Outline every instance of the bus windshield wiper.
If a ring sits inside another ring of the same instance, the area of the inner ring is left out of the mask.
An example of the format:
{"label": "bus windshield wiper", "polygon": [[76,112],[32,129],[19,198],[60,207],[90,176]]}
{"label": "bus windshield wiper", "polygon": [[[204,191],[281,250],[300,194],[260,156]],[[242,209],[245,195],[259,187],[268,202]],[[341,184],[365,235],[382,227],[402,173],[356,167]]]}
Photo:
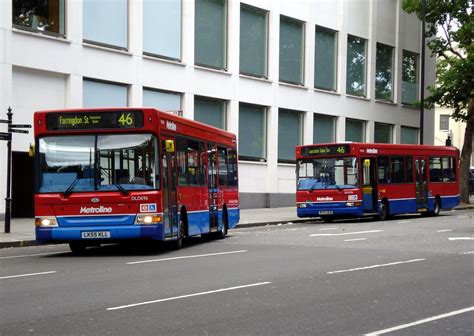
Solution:
{"label": "bus windshield wiper", "polygon": [[317,184],[318,183],[320,182],[316,179],[315,179],[314,183],[312,185],[308,190],[311,194],[314,190]]}
{"label": "bus windshield wiper", "polygon": [[69,186],[63,193],[64,197],[68,197],[71,193],[72,194],[74,187],[76,186],[80,179],[78,176]]}
{"label": "bus windshield wiper", "polygon": [[[129,193],[122,185],[116,182],[112,182],[117,188],[119,191],[125,195],[128,195]],[[101,172],[103,172],[106,176],[106,177],[110,179],[110,176],[108,172],[105,168],[99,167]]]}

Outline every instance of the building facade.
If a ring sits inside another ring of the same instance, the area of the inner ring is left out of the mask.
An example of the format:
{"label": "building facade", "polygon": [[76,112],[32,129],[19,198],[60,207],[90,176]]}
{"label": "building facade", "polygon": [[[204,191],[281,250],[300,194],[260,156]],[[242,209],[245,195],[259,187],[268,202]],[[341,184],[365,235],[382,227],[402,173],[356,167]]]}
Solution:
{"label": "building facade", "polygon": [[[194,119],[237,133],[239,143],[239,180],[242,208],[294,205],[295,181],[294,146],[301,144],[341,141],[419,143],[419,110],[412,106],[419,96],[421,23],[417,18],[402,11],[401,0],[120,0],[97,1],[89,0],[6,0],[0,2],[0,119],[11,105],[15,123],[32,123],[32,113],[40,109],[111,106],[152,106],[168,111],[181,110],[186,118]],[[14,162],[13,190],[33,190],[32,182],[24,178],[33,172],[32,163],[25,156],[34,137],[30,135],[13,135]],[[6,144],[0,144],[0,214],[4,208],[6,164]],[[432,143],[434,118],[428,111],[425,116],[424,143]],[[434,61],[426,56],[425,85],[435,85]],[[14,195],[14,210],[27,196]]]}

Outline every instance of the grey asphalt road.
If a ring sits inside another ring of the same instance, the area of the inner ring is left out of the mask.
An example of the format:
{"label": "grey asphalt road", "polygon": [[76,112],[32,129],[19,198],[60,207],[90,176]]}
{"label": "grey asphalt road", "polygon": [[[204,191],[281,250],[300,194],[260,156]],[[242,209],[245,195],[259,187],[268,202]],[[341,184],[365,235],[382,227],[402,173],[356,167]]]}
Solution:
{"label": "grey asphalt road", "polygon": [[402,216],[383,222],[371,220],[338,221],[330,224],[320,222],[259,227],[232,230],[225,240],[190,239],[181,251],[172,251],[164,247],[155,248],[145,244],[121,246],[112,245],[91,249],[83,256],[73,256],[66,245],[0,249],[0,335],[334,335],[386,334],[391,335],[474,335],[474,211],[443,212],[439,217]]}

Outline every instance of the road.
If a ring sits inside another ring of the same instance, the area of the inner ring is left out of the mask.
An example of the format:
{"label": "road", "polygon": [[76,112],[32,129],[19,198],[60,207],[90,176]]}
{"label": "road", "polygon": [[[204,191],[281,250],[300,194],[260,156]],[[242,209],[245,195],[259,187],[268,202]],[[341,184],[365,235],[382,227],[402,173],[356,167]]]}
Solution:
{"label": "road", "polygon": [[123,246],[112,245],[91,249],[83,256],[73,256],[66,245],[0,249],[0,335],[291,335],[353,335],[372,334],[403,335],[474,335],[474,211],[466,211],[444,212],[438,217],[403,216],[382,222],[371,220],[338,221],[330,224],[320,222],[234,229],[225,240],[190,239],[180,251],[172,251],[164,247],[156,248],[144,244]]}

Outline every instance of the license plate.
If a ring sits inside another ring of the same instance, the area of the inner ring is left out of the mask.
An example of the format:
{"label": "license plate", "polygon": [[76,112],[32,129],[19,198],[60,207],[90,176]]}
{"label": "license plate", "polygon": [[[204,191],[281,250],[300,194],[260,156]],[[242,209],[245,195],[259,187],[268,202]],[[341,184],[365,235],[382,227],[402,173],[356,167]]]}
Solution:
{"label": "license plate", "polygon": [[83,231],[81,237],[85,239],[97,239],[106,238],[110,238],[110,231],[85,231],[84,233]]}
{"label": "license plate", "polygon": [[319,211],[318,214],[321,215],[332,215],[333,213],[333,211]]}

